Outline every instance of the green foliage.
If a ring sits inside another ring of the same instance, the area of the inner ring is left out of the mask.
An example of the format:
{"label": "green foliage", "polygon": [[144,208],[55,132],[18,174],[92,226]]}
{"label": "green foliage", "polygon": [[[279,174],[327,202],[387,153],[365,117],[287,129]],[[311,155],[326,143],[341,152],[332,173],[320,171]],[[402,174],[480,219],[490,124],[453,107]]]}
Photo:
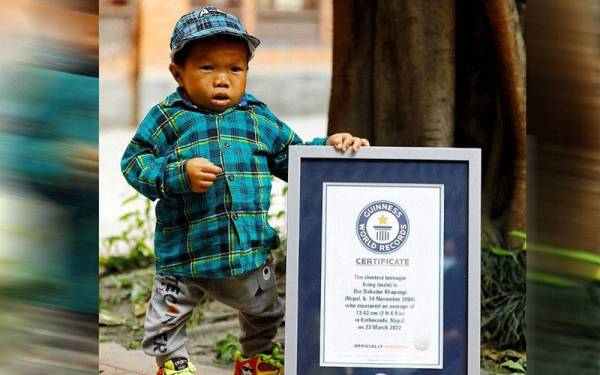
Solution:
{"label": "green foliage", "polygon": [[[278,230],[278,235],[280,239],[280,242],[278,247],[272,251],[273,256],[276,263],[280,261],[284,261],[285,260],[287,245],[287,234],[281,230]],[[273,218],[282,219],[286,214],[285,208],[280,210],[269,214],[269,219]],[[281,192],[282,197],[287,197],[288,186],[284,185]],[[271,194],[271,198],[274,196]]]}
{"label": "green foliage", "polygon": [[144,331],[144,325],[140,323],[134,323],[131,327],[131,329],[134,335],[143,335]]}
{"label": "green foliage", "polygon": [[192,315],[188,321],[187,324],[187,329],[190,330],[200,325],[201,325],[204,320],[204,314],[201,308],[195,308],[192,313]]}
{"label": "green foliage", "polygon": [[511,370],[512,371],[511,375],[520,374],[525,374],[527,373],[526,368],[526,359],[522,358],[516,361],[512,360],[510,360],[504,361],[500,366]]}
{"label": "green foliage", "polygon": [[134,207],[119,218],[120,221],[126,224],[126,228],[117,235],[113,235],[103,239],[102,245],[108,254],[123,254],[121,255],[100,256],[100,264],[103,268],[105,273],[116,272],[122,272],[130,269],[146,267],[152,264],[154,260],[153,251],[151,246],[153,238],[152,202],[135,192],[135,194],[125,199],[122,203],[123,206],[131,206],[136,202],[143,200],[143,208]]}
{"label": "green foliage", "polygon": [[217,350],[216,362],[223,364],[228,364],[233,362],[235,352],[240,350],[240,348],[237,337],[231,332],[228,332],[225,337],[219,340],[215,343]]}
{"label": "green foliage", "polygon": [[125,317],[112,312],[107,309],[101,309],[99,312],[99,321],[100,325],[107,326],[120,326],[126,323],[126,319]]}
{"label": "green foliage", "polygon": [[141,349],[142,345],[142,340],[136,339],[138,340],[132,340],[129,344],[127,348],[129,350],[136,350]]}
{"label": "green foliage", "polygon": [[139,282],[135,282],[132,287],[130,293],[130,300],[132,305],[133,313],[134,317],[139,317],[144,315],[146,310],[146,303],[149,299],[151,294],[152,284],[152,279],[149,283],[147,280],[140,280]]}
{"label": "green foliage", "polygon": [[131,293],[130,296],[132,305],[142,301],[146,301],[149,299],[152,285],[148,283],[140,282],[136,282],[131,289]]}
{"label": "green foliage", "polygon": [[[482,246],[482,293],[481,310],[482,340],[485,344],[495,348],[510,348],[518,350],[525,350],[525,313],[526,291],[526,242],[521,248],[513,249],[507,249],[491,246]],[[526,236],[523,232],[512,231],[511,235],[526,241]]]}
{"label": "green foliage", "polygon": [[518,375],[527,373],[527,359],[525,354],[511,349],[505,350],[496,350],[485,347],[482,350],[482,355],[484,359],[482,363],[483,368],[490,374],[503,374]]}
{"label": "green foliage", "polygon": [[126,275],[120,275],[112,278],[114,281],[114,285],[118,288],[127,288],[131,286],[131,281],[130,276]]}
{"label": "green foliage", "polygon": [[287,247],[287,238],[283,236],[280,235],[280,240],[281,240],[279,245],[276,249],[272,250],[273,257],[275,263],[281,262],[285,262],[285,259]]}

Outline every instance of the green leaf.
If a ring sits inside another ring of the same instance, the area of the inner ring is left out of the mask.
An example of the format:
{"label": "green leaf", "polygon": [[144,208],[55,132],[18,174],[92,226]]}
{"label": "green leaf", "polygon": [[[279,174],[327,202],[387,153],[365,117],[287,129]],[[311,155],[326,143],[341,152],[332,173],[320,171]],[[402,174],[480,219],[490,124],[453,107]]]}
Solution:
{"label": "green leaf", "polygon": [[140,194],[136,193],[126,198],[122,203],[122,205],[126,205],[136,200],[140,197]]}
{"label": "green leaf", "polygon": [[129,212],[127,213],[122,215],[118,220],[121,221],[125,221],[135,214],[135,212]]}
{"label": "green leaf", "polygon": [[132,288],[131,291],[131,302],[134,304],[138,303],[138,302],[147,300],[150,295],[150,290],[147,286],[143,285],[140,283],[135,283]]}
{"label": "green leaf", "polygon": [[141,340],[134,340],[130,342],[127,349],[130,350],[137,350],[141,348],[142,347],[142,343]]}
{"label": "green leaf", "polygon": [[123,288],[131,286],[131,281],[128,277],[124,276],[123,276],[116,278],[116,284],[118,288]]}
{"label": "green leaf", "polygon": [[512,257],[515,261],[517,261],[516,252],[511,250],[506,249],[494,246],[489,246],[485,248],[494,254],[500,256],[508,256]]}
{"label": "green leaf", "polygon": [[227,364],[233,362],[234,357],[234,353],[240,349],[240,347],[236,336],[232,333],[228,332],[225,337],[219,340],[215,344],[217,351],[217,355],[216,362],[223,364]]}
{"label": "green leaf", "polygon": [[193,310],[192,316],[190,318],[187,323],[187,329],[189,330],[198,326],[204,321],[204,314],[202,310],[198,308]]}
{"label": "green leaf", "polygon": [[525,374],[525,370],[521,364],[512,360],[508,360],[504,362],[499,366],[509,368],[512,370],[516,370],[520,371],[519,373]]}
{"label": "green leaf", "polygon": [[509,235],[523,240],[527,240],[527,236],[525,232],[517,230],[513,230],[509,232]]}

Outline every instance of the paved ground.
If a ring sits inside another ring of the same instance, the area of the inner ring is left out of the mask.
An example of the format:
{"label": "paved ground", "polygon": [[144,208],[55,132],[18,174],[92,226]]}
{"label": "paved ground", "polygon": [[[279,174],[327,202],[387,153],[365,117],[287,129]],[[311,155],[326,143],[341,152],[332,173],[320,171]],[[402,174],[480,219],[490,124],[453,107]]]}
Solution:
{"label": "paved ground", "polygon": [[[129,351],[118,344],[112,343],[100,344],[99,355],[100,353],[99,364],[100,375],[151,375],[156,373],[157,369],[153,360],[142,352],[138,350],[134,351]],[[232,371],[228,371],[214,367],[204,366],[196,366],[198,370],[198,375],[231,375]]]}
{"label": "paved ground", "polygon": [[[100,344],[100,362],[99,367],[101,375],[150,375],[156,373],[156,367],[153,360],[140,351],[128,351],[121,346],[115,343],[108,343],[106,344]],[[197,366],[198,371],[198,375],[231,375],[232,371],[228,371],[214,367],[204,366]],[[480,375],[492,375],[482,369]]]}

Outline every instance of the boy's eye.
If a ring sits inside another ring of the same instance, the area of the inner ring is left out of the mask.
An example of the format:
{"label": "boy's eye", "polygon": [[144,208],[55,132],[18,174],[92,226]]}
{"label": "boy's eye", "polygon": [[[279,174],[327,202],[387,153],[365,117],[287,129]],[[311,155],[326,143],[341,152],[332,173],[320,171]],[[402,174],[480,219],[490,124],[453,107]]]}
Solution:
{"label": "boy's eye", "polygon": [[235,67],[235,66],[230,69],[234,72],[241,72],[242,70],[242,68],[240,67]]}
{"label": "boy's eye", "polygon": [[208,65],[204,65],[199,68],[202,70],[212,70],[212,66]]}

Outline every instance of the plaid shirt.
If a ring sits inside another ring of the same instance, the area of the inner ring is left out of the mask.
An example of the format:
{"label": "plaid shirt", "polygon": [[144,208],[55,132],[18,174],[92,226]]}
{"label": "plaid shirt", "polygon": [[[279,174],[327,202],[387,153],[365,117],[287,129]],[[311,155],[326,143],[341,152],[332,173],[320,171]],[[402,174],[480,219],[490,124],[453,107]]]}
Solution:
{"label": "plaid shirt", "polygon": [[[129,184],[142,194],[152,200],[159,199],[156,208],[155,250],[157,273],[188,277],[219,278],[242,274],[257,268],[265,262],[270,250],[279,244],[277,233],[267,222],[270,202],[271,174],[287,181],[288,146],[304,143],[288,126],[274,116],[267,106],[249,94],[245,94],[239,104],[221,113],[214,113],[197,107],[183,96],[179,89],[149,111],[124,153],[122,160],[122,171]],[[185,170],[185,161],[195,157],[204,157],[223,170],[206,193],[192,193]],[[317,138],[307,144],[324,145],[327,138]]]}

